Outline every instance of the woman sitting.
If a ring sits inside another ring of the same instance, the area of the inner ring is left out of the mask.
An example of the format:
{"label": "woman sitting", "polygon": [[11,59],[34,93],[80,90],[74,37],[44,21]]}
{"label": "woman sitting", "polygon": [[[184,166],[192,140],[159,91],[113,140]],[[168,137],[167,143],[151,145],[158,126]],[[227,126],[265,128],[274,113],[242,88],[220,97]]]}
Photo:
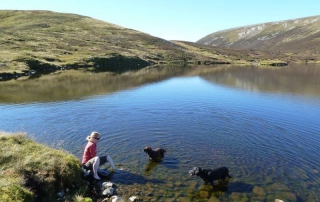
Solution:
{"label": "woman sitting", "polygon": [[98,180],[101,178],[98,175],[98,171],[99,165],[101,165],[107,162],[108,162],[111,167],[112,167],[115,172],[117,169],[114,164],[113,161],[109,155],[103,156],[100,157],[96,156],[97,152],[97,144],[101,137],[99,133],[97,132],[92,132],[91,135],[86,138],[88,141],[88,142],[85,148],[82,160],[82,164],[84,169],[93,171],[93,177]]}

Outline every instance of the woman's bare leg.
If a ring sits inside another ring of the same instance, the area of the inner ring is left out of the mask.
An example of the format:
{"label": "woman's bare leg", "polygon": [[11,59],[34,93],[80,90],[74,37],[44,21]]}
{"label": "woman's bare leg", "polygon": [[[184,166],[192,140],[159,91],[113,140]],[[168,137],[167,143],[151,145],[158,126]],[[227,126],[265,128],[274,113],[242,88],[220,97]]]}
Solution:
{"label": "woman's bare leg", "polygon": [[113,169],[115,172],[117,170],[116,166],[115,166],[113,161],[109,155],[107,155],[107,160],[109,164]]}
{"label": "woman's bare leg", "polygon": [[98,180],[101,178],[98,176],[98,170],[100,163],[100,158],[98,157],[94,157],[93,170],[93,177]]}

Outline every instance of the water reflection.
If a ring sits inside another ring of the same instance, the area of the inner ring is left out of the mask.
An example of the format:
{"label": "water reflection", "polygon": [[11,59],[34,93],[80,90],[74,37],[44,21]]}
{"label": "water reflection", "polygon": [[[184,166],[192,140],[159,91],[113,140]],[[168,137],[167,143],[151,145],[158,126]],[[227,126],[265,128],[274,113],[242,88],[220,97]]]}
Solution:
{"label": "water reflection", "polygon": [[146,175],[150,175],[154,169],[158,164],[158,163],[153,161],[149,161],[149,162],[146,166],[144,174]]}
{"label": "water reflection", "polygon": [[248,67],[236,67],[224,68],[212,74],[205,74],[200,76],[208,81],[246,90],[251,91],[256,91],[276,93],[292,94],[301,95],[312,97],[319,96],[320,92],[318,88],[320,85],[320,65],[311,64],[305,65],[306,64],[300,65],[296,65],[298,64],[284,67],[256,67],[252,66]]}
{"label": "water reflection", "polygon": [[40,78],[35,79],[0,82],[0,87],[1,91],[0,98],[0,103],[21,103],[44,102],[60,101],[78,99],[89,96],[110,93],[139,86],[145,84],[160,81],[175,76],[184,76],[199,75],[208,81],[252,91],[261,91],[276,92],[314,96],[318,96],[320,92],[317,87],[320,85],[320,66],[312,65],[293,65],[286,67],[251,67],[228,66],[221,65],[219,66],[175,67],[149,67],[136,72],[119,75],[115,75],[107,73],[93,73],[70,70],[43,76]]}
{"label": "water reflection", "polygon": [[0,87],[1,91],[0,98],[0,103],[21,103],[44,102],[60,101],[78,99],[94,95],[106,94],[125,89],[136,87],[144,84],[163,80],[175,76],[186,75],[189,73],[201,68],[182,67],[176,66],[163,67],[155,66],[140,70],[140,71],[117,75],[119,74],[85,72],[72,70],[54,73],[49,75],[45,75],[40,78],[25,80],[13,80],[4,82],[0,82]]}

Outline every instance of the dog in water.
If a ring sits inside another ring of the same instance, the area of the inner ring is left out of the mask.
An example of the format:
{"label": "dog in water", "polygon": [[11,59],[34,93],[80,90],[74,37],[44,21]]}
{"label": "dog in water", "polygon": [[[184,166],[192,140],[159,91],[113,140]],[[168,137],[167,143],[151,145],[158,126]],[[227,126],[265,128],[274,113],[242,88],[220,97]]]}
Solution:
{"label": "dog in water", "polygon": [[232,178],[233,177],[229,175],[229,171],[227,167],[222,167],[215,169],[206,169],[199,167],[195,167],[191,170],[189,170],[190,177],[196,175],[203,179],[203,180],[205,183],[205,184],[209,183],[213,186],[214,185],[214,181],[217,180],[221,179],[221,180],[225,181],[227,177],[230,178]]}
{"label": "dog in water", "polygon": [[161,148],[157,148],[153,150],[150,146],[146,146],[144,149],[144,153],[145,152],[149,155],[149,159],[154,161],[158,161],[162,159],[163,157],[164,159],[164,153],[167,151]]}

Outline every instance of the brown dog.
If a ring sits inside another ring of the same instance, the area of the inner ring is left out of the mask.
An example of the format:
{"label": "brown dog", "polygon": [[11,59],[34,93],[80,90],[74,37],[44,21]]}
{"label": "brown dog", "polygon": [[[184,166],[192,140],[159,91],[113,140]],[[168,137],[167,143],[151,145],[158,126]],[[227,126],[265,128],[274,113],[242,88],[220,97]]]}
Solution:
{"label": "brown dog", "polygon": [[167,151],[161,148],[157,148],[153,150],[152,149],[150,146],[146,146],[144,149],[144,153],[145,152],[149,155],[149,159],[154,161],[158,161],[162,159],[164,157],[164,153]]}

